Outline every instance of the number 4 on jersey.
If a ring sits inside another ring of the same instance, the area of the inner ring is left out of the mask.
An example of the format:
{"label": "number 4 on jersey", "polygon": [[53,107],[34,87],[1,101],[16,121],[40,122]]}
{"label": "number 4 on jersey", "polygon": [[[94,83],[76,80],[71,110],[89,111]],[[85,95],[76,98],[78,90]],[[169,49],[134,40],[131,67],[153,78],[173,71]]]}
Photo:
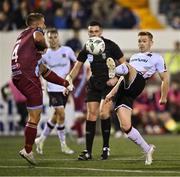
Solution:
{"label": "number 4 on jersey", "polygon": [[14,61],[17,62],[18,56],[17,54],[18,50],[21,40],[18,40],[16,43],[16,45],[13,51],[12,56],[12,60],[16,60]]}

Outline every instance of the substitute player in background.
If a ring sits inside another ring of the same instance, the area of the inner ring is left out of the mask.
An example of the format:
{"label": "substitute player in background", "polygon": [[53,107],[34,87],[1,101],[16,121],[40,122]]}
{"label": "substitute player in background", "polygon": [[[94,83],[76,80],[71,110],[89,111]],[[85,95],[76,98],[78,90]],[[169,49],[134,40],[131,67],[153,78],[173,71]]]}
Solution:
{"label": "substitute player in background", "polygon": [[166,104],[167,100],[168,89],[169,83],[169,79],[164,60],[161,55],[151,52],[151,47],[153,43],[153,35],[149,32],[140,32],[138,35],[138,46],[140,52],[133,55],[132,56],[129,63],[124,63],[116,67],[114,71],[115,71],[117,75],[123,75],[125,80],[121,77],[116,85],[106,97],[105,101],[107,104],[110,99],[115,96],[116,103],[115,108],[122,130],[127,134],[127,137],[140,147],[144,152],[146,156],[145,165],[150,165],[152,162],[152,155],[154,151],[155,146],[148,144],[140,134],[138,130],[133,127],[131,123],[131,118],[133,106],[133,102],[137,97],[143,90],[145,86],[146,82],[151,76],[157,72],[162,80],[161,89],[161,96],[159,102],[161,104]]}
{"label": "substitute player in background", "polygon": [[[44,130],[42,132],[40,137],[36,138],[35,142],[37,147],[36,150],[39,154],[43,154],[43,145],[45,140],[51,132],[56,125],[57,129],[57,133],[60,141],[62,153],[63,152],[67,154],[72,154],[75,152],[69,148],[66,143],[65,126],[65,107],[68,97],[68,96],[63,94],[65,87],[54,84],[50,82],[47,82],[47,89],[49,97],[49,102],[51,107],[52,105],[54,109],[54,113],[51,119],[49,119],[45,126]],[[42,56],[42,62],[47,65],[50,69],[60,76],[60,77],[65,78],[68,73],[69,73],[71,65],[71,62],[75,63],[76,62],[76,58],[75,54],[71,48],[66,46],[61,46],[57,29],[53,28],[48,30],[47,31],[47,39],[49,44],[49,48],[48,48],[46,53]]]}
{"label": "substitute player in background", "polygon": [[[113,86],[109,86],[105,83],[110,79],[111,73],[109,69],[108,69],[110,65],[115,65],[115,61],[122,63],[125,59],[121,50],[117,44],[110,40],[102,37],[104,41],[106,46],[105,50],[102,54],[98,55],[93,55],[87,52],[85,48],[81,50],[77,58],[77,62],[71,71],[67,78],[70,82],[74,80],[83,64],[87,60],[89,61],[92,74],[88,82],[87,91],[87,95],[86,99],[87,103],[87,109],[86,132],[86,149],[79,155],[78,160],[87,160],[92,159],[92,147],[95,134],[96,126],[96,121],[99,116],[101,120],[101,127],[103,139],[103,146],[102,150],[101,159],[103,160],[107,159],[110,151],[109,146],[110,129],[111,125],[110,114],[110,110],[112,107],[112,103],[110,103],[105,105],[103,104],[106,94],[109,93]],[[101,24],[95,21],[91,21],[88,27],[88,34],[90,38],[96,36],[101,37],[103,31]]]}
{"label": "substitute player in background", "polygon": [[13,50],[12,57],[12,79],[14,84],[23,95],[27,98],[28,120],[24,130],[25,136],[25,144],[23,149],[19,152],[21,156],[27,160],[30,164],[36,164],[33,154],[32,149],[37,132],[37,125],[40,119],[40,116],[42,109],[43,104],[41,83],[39,77],[40,73],[47,81],[52,82],[56,84],[65,86],[66,87],[70,84],[65,80],[57,75],[52,71],[47,68],[44,64],[41,64],[41,53],[45,52],[47,48],[44,37],[43,30],[45,27],[45,23],[44,16],[39,13],[32,13],[27,16],[26,25],[27,23],[28,28],[23,31],[18,37]]}

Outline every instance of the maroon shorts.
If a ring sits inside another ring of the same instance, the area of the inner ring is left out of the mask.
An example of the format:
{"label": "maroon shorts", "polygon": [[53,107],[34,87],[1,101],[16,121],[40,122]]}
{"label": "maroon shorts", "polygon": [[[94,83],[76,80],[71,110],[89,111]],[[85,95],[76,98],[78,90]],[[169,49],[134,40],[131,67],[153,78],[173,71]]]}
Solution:
{"label": "maroon shorts", "polygon": [[86,113],[87,110],[86,105],[85,99],[86,95],[87,94],[83,92],[82,94],[78,95],[78,97],[75,97],[74,95],[74,101],[75,105],[74,103],[75,107],[75,111],[79,111],[85,113]]}
{"label": "maroon shorts", "polygon": [[27,99],[27,108],[30,109],[37,109],[42,107],[43,103],[43,97],[41,83],[39,78],[34,76],[30,78],[25,76],[22,74],[13,78],[13,82],[14,84],[17,88]]}

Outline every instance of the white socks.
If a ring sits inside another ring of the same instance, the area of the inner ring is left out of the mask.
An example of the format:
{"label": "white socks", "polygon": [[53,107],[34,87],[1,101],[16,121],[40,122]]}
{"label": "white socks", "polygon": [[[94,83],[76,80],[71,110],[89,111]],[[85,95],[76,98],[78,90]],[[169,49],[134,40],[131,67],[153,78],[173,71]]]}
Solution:
{"label": "white socks", "polygon": [[[45,141],[45,140],[51,132],[55,126],[56,124],[54,124],[50,121],[52,120],[48,120],[48,122],[46,123],[44,128],[42,132],[40,137],[43,142]],[[58,136],[61,143],[61,144],[65,145],[63,144],[66,144],[66,140],[65,129],[65,125],[63,124],[59,125],[61,124],[57,124],[57,131]]]}
{"label": "white socks", "polygon": [[63,124],[59,125],[57,125],[57,132],[59,139],[61,143],[61,145],[64,144],[62,145],[66,144],[66,138],[65,129],[65,125]]}
{"label": "white socks", "polygon": [[51,132],[55,126],[56,125],[52,123],[51,120],[47,120],[49,121],[46,123],[44,128],[41,134],[41,137],[44,141],[47,137]]}
{"label": "white socks", "polygon": [[143,151],[147,153],[151,147],[149,145],[140,134],[138,130],[133,127],[132,127],[131,131],[127,134],[128,138],[133,141],[133,142],[139,146],[143,149]]}
{"label": "white socks", "polygon": [[118,65],[115,69],[115,71],[117,75],[124,75],[128,74],[129,70],[126,64],[124,63],[120,65]]}

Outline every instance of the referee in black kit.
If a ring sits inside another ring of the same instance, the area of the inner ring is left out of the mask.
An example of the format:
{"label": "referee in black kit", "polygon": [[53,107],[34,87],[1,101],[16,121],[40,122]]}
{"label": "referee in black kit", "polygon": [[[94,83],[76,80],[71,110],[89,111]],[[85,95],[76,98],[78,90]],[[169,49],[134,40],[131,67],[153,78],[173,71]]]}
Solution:
{"label": "referee in black kit", "polygon": [[109,104],[104,104],[104,100],[106,96],[110,91],[112,89],[112,85],[116,84],[117,80],[114,80],[114,83],[108,84],[108,80],[113,77],[114,77],[114,73],[111,73],[112,67],[115,67],[115,62],[120,64],[126,61],[121,50],[117,44],[110,40],[103,37],[102,36],[103,29],[100,23],[95,21],[91,21],[88,26],[88,33],[89,37],[96,37],[94,36],[100,37],[104,40],[105,44],[105,50],[102,54],[98,55],[92,55],[86,51],[85,47],[81,50],[77,58],[77,62],[76,63],[69,74],[66,79],[72,82],[76,77],[80,69],[86,60],[89,61],[92,74],[88,82],[87,87],[87,95],[86,99],[87,105],[86,133],[86,149],[79,155],[78,160],[87,160],[92,159],[92,147],[95,134],[96,126],[96,121],[98,117],[101,119],[101,127],[103,139],[103,144],[101,158],[102,160],[106,160],[110,154],[109,141],[111,124],[110,115],[110,111],[112,108],[112,102],[107,103]]}

